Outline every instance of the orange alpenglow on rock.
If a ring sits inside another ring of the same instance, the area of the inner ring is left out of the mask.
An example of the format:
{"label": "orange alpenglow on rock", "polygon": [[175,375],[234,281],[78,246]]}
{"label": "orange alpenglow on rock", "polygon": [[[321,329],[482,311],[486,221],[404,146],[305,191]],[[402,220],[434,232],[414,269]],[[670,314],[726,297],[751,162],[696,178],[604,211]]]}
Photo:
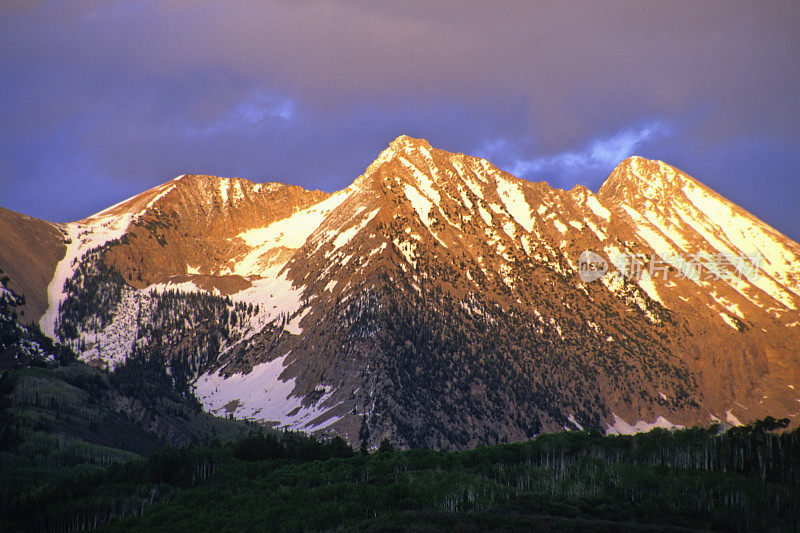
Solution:
{"label": "orange alpenglow on rock", "polygon": [[540,432],[592,427],[618,433],[725,421],[734,425],[769,415],[794,418],[799,413],[800,352],[800,245],[667,163],[632,157],[619,164],[596,194],[581,186],[568,191],[519,179],[478,158],[435,149],[426,141],[401,135],[351,185],[333,194],[275,183],[257,184],[245,179],[184,175],[77,223],[52,224],[0,209],[0,267],[9,278],[8,288],[27,297],[23,321],[40,322],[43,332],[77,349],[84,360],[114,367],[136,350],[185,360],[198,397],[208,411],[271,422],[280,427],[340,434],[354,444],[367,433],[373,445],[386,435],[401,445],[454,448],[527,438]]}

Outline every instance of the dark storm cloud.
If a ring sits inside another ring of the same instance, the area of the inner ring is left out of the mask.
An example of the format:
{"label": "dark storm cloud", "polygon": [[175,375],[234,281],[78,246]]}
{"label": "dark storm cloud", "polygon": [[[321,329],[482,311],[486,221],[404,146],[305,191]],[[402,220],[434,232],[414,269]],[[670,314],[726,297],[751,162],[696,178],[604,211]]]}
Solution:
{"label": "dark storm cloud", "polygon": [[[531,4],[472,2],[437,3],[275,2],[181,2],[59,3],[14,1],[0,10],[0,121],[0,205],[49,219],[75,219],[183,172],[202,172],[290,182],[331,191],[350,183],[391,139],[401,133],[424,137],[444,149],[479,154],[524,177],[566,187],[578,182],[596,188],[620,158],[636,153],[674,163],[797,239],[798,229],[796,172],[800,137],[800,68],[796,52],[800,47],[800,10],[797,3],[597,2]],[[749,195],[750,190],[773,191],[778,200],[761,194]]]}

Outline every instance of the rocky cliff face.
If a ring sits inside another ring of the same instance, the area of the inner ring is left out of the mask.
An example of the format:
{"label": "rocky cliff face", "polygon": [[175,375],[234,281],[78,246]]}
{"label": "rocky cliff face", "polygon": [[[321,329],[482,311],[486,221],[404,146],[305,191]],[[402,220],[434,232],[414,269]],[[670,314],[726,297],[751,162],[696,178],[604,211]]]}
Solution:
{"label": "rocky cliff face", "polygon": [[54,274],[56,265],[64,257],[66,250],[63,233],[58,225],[33,218],[0,208],[0,278],[8,277],[8,289],[24,296],[25,302],[16,309],[20,321],[24,324],[37,323],[48,307],[47,287]]}
{"label": "rocky cliff face", "polygon": [[568,191],[517,179],[481,159],[434,149],[426,141],[400,136],[347,188],[331,195],[288,186],[206,176],[183,176],[81,222],[60,226],[68,241],[64,258],[55,265],[41,328],[71,344],[88,360],[114,365],[130,357],[160,357],[179,379],[190,380],[207,410],[307,430],[339,433],[353,442],[389,437],[401,445],[454,448],[526,438],[538,432],[583,427],[625,432],[660,425],[747,421],[769,414],[794,418],[800,410],[795,385],[800,386],[800,246],[688,176],[664,163],[634,157],[621,163],[596,195],[581,186]]}

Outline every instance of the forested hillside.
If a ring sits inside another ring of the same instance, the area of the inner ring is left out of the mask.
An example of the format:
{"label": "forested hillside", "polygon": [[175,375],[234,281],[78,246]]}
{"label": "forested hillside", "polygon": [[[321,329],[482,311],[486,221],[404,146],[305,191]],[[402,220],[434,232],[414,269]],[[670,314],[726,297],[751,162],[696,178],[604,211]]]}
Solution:
{"label": "forested hillside", "polygon": [[377,451],[355,453],[339,438],[323,442],[295,433],[254,434],[227,444],[218,443],[163,450],[149,457],[75,477],[5,502],[3,527],[11,530],[68,531],[99,527],[109,531],[187,531],[243,529],[287,531],[340,529],[346,531],[457,528],[465,530],[505,529],[607,531],[625,530],[662,531],[689,528],[735,531],[794,530],[800,513],[800,432],[778,432],[788,421],[766,420],[720,433],[718,428],[674,431],[658,430],[633,436],[604,436],[593,431],[542,435],[528,442],[479,448],[466,452],[396,451],[385,441]]}

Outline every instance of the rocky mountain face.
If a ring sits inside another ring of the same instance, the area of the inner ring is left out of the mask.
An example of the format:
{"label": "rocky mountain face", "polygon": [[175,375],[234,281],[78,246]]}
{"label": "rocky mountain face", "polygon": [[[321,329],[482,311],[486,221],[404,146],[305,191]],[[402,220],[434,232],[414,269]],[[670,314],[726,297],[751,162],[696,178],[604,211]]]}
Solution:
{"label": "rocky mountain face", "polygon": [[8,277],[8,290],[24,296],[24,302],[20,302],[15,311],[22,323],[37,323],[48,307],[47,287],[53,275],[54,267],[64,256],[66,250],[61,229],[57,225],[0,208],[0,279]]}
{"label": "rocky mountain face", "polygon": [[[45,245],[0,236],[0,265],[12,281],[46,302],[40,321],[43,332],[73,347],[86,361],[115,367],[130,358],[162,362],[179,388],[192,387],[207,410],[309,431],[340,434],[352,442],[376,443],[386,436],[400,446],[452,448],[523,439],[539,432],[592,427],[611,432],[630,432],[660,426],[747,422],[767,415],[797,417],[800,407],[800,246],[682,172],[666,164],[635,157],[621,163],[596,195],[581,186],[567,191],[513,177],[481,159],[432,148],[426,141],[400,136],[347,188],[332,195],[291,186],[203,176],[183,176],[82,221],[60,226],[24,218],[49,236]],[[25,279],[25,265],[8,257],[29,257],[45,275]],[[0,222],[22,216],[4,212]]]}

